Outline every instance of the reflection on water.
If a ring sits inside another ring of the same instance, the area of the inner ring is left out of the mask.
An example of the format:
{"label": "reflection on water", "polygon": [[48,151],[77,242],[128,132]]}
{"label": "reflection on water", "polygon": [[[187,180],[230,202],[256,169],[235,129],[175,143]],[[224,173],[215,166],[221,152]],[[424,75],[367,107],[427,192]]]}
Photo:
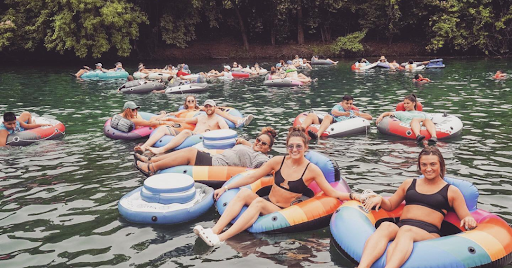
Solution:
{"label": "reflection on water", "polygon": [[[115,92],[121,81],[78,81],[67,74],[74,71],[72,66],[0,67],[1,112],[28,110],[42,116],[53,117],[66,124],[66,138],[21,148],[0,148],[0,267],[48,266],[169,267],[220,265],[231,267],[250,264],[257,267],[352,266],[331,247],[328,228],[306,233],[279,235],[256,235],[244,233],[228,241],[226,245],[216,249],[210,249],[191,232],[197,223],[212,227],[219,215],[212,209],[197,220],[176,226],[150,226],[129,223],[118,215],[117,202],[124,194],[141,185],[144,178],[133,166],[131,152],[137,141],[113,141],[103,135],[102,128],[106,119],[119,111],[126,100],[136,101],[143,111],[156,112],[161,110],[174,111],[183,103],[184,96],[160,94],[138,95],[123,95]],[[262,86],[262,78],[215,82],[209,92],[198,95],[199,103],[210,97],[220,105],[233,107],[256,116],[250,126],[240,131],[241,135],[251,139],[263,126],[272,125],[279,133],[273,154],[285,154],[284,138],[295,117],[300,113],[311,109],[328,110],[346,94],[354,94],[356,106],[376,117],[381,113],[392,109],[407,94],[415,92],[422,101],[427,111],[447,112],[459,116],[464,124],[463,136],[437,144],[447,160],[447,174],[473,182],[480,190],[479,207],[497,214],[512,224],[512,188],[510,184],[512,149],[511,113],[512,97],[510,80],[497,82],[489,78],[496,69],[507,69],[508,62],[492,60],[448,60],[445,70],[426,70],[421,73],[435,82],[419,86],[411,82],[414,74],[381,70],[351,72],[349,61],[333,67],[320,67],[308,72],[317,82],[303,88],[267,88]],[[380,193],[391,194],[404,179],[417,176],[415,162],[421,148],[412,141],[381,135],[373,124],[368,133],[345,138],[320,140],[309,147],[323,152],[337,160],[343,175],[354,190],[372,189]],[[219,65],[189,64],[203,72]]]}

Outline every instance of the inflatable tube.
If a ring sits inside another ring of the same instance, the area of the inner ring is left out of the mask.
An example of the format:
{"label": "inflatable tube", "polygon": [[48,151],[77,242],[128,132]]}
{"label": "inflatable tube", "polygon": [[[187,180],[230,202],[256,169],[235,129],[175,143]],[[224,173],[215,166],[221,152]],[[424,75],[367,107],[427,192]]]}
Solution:
{"label": "inflatable tube", "polygon": [[[177,118],[190,118],[195,117],[201,114],[207,114],[203,111],[182,111],[184,110],[183,106],[180,106],[178,110]],[[244,117],[240,111],[234,108],[230,107],[217,106],[216,108],[233,116],[241,118],[245,118]],[[225,122],[229,125],[227,126],[232,129],[237,128],[235,124],[235,123],[232,122],[225,118],[224,117]],[[239,128],[240,128],[244,126],[243,124],[238,127]]]}
{"label": "inflatable tube", "polygon": [[[433,113],[429,114],[430,118],[436,126],[436,135],[439,140],[452,138],[460,135],[463,127],[462,121],[457,117],[453,115],[444,114],[440,113]],[[383,119],[377,126],[378,131],[384,134],[398,136],[410,139],[415,139],[416,137],[413,132],[409,124],[405,124],[393,117],[388,117],[383,117]],[[420,134],[425,136],[427,140],[432,137],[423,125],[421,128]]]}
{"label": "inflatable tube", "polygon": [[[405,111],[404,102],[399,102],[401,103],[398,103],[395,109],[397,111]],[[423,111],[423,107],[421,103],[417,101],[416,107],[416,111]]]}
{"label": "inflatable tube", "polygon": [[191,176],[194,180],[196,182],[205,184],[216,189],[220,188],[225,182],[234,176],[250,170],[250,169],[245,167],[225,166],[199,166],[183,165],[169,168],[158,171],[157,174],[174,173],[181,174],[185,174]]}
{"label": "inflatable tube", "polygon": [[192,83],[188,84],[166,88],[165,93],[174,94],[200,93],[208,90],[208,84],[206,83]]}
{"label": "inflatable tube", "polygon": [[322,60],[318,59],[320,60],[311,60],[310,65],[332,65],[334,64],[330,61],[326,60]]}
{"label": "inflatable tube", "polygon": [[445,64],[443,63],[443,59],[432,59],[434,60],[430,60],[429,62],[425,67],[428,69],[436,69],[445,68]]}
{"label": "inflatable tube", "polygon": [[138,81],[130,81],[121,86],[118,90],[126,94],[143,94],[152,92],[154,90],[162,90],[166,87],[162,84],[157,82],[146,82],[142,84]]}
{"label": "inflatable tube", "polygon": [[378,63],[371,63],[373,64],[368,64],[364,66],[357,67],[356,63],[355,65],[354,63],[351,67],[352,70],[366,70],[371,69],[376,67]]}
{"label": "inflatable tube", "polygon": [[290,78],[286,78],[282,79],[279,79],[265,80],[263,84],[264,86],[283,87],[291,87],[302,86],[303,84],[301,81],[289,79]]}
{"label": "inflatable tube", "polygon": [[377,62],[377,63],[376,67],[389,69],[390,67],[388,62]]}
{"label": "inflatable tube", "polygon": [[229,129],[223,129],[221,130],[216,130],[205,132],[203,135],[203,146],[207,149],[211,149],[216,150],[233,148],[236,144],[237,138],[238,140],[238,135],[236,131]]}
{"label": "inflatable tube", "polygon": [[[173,149],[173,151],[178,150],[185,148],[191,147],[199,143],[202,143],[203,139],[203,135],[201,134],[198,134],[187,137],[180,145]],[[165,135],[156,142],[153,146],[154,147],[159,148],[165,146],[175,138],[175,136],[169,135]]]}
{"label": "inflatable tube", "polygon": [[[331,124],[326,131],[322,133],[321,137],[342,137],[362,133],[366,133],[370,126],[370,121],[367,120],[361,117],[353,118]],[[307,116],[309,112],[305,112],[298,115],[295,119],[293,125],[296,126],[300,126]],[[317,133],[320,127],[320,124],[312,124],[306,129]],[[314,111],[320,118],[322,118],[329,113]]]}
{"label": "inflatable tube", "polygon": [[[104,134],[108,137],[112,139],[130,140],[142,138],[148,136],[153,131],[153,127],[145,127],[137,128],[128,133],[117,130],[111,127],[111,118],[109,118],[106,122],[104,126]],[[156,116],[155,114],[144,112],[138,112],[144,120],[150,120],[151,117]]]}
{"label": "inflatable tube", "polygon": [[[193,196],[190,201],[181,203],[175,202],[165,204],[154,202],[148,202],[144,200],[151,196],[151,192],[147,190],[146,186],[139,187],[122,197],[118,204],[118,209],[121,215],[130,222],[152,224],[175,224],[189,221],[196,218],[206,212],[213,204],[213,189],[205,185],[196,182],[191,189]],[[168,175],[154,175],[157,176],[166,176],[167,182],[171,179]],[[167,197],[173,195],[163,194],[159,197]],[[159,198],[153,197],[155,200]]]}
{"label": "inflatable tube", "polygon": [[[504,220],[495,215],[483,210],[476,208],[478,192],[471,183],[457,179],[445,178],[447,182],[457,187],[463,194],[470,212],[479,225],[471,231],[460,230],[460,221],[454,212],[448,212],[441,226],[442,237],[413,243],[414,247],[408,260],[403,264],[403,268],[413,267],[417,268],[448,267],[504,267],[512,261],[512,229]],[[404,206],[404,202],[396,209],[390,212],[380,209],[377,213],[374,209],[368,213],[363,212],[361,203],[354,201],[346,201],[333,215],[330,224],[330,228],[333,243],[336,249],[354,263],[359,263],[365,243],[370,236],[383,221],[398,221]],[[386,252],[371,266],[376,268],[385,267]]]}
{"label": "inflatable tube", "polygon": [[[32,129],[27,129],[23,131],[14,133],[7,136],[6,141],[6,145],[13,146],[26,146],[39,141],[48,140],[52,140],[62,138],[65,134],[65,126],[58,120],[35,116],[32,116],[33,123],[38,124],[51,124],[51,126],[45,126]],[[0,117],[0,124],[3,124],[3,119],[4,118]]]}
{"label": "inflatable tube", "polygon": [[101,72],[92,71],[84,73],[80,77],[80,78],[85,79],[98,79],[102,80],[113,79],[125,79],[128,77],[128,73],[126,71],[114,72],[116,71]]}
{"label": "inflatable tube", "polygon": [[250,74],[249,73],[241,72],[232,72],[232,76],[235,78],[246,78],[250,77]]}

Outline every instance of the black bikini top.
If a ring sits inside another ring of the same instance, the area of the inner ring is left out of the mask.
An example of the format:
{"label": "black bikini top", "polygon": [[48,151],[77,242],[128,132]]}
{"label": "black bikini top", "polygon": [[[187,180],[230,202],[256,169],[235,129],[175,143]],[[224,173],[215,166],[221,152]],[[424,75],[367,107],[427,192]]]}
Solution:
{"label": "black bikini top", "polygon": [[447,212],[451,209],[448,199],[448,189],[451,184],[447,184],[437,192],[432,194],[424,194],[417,192],[416,187],[416,183],[417,179],[414,179],[411,184],[408,188],[406,192],[405,199],[406,205],[417,205],[427,207],[440,213],[445,216]]}
{"label": "black bikini top", "polygon": [[[298,180],[291,181],[285,180],[280,171],[283,165],[286,158],[286,155],[283,159],[283,160],[279,169],[274,174],[274,183],[279,187],[285,190],[293,193],[302,194],[307,193],[308,189],[309,189],[305,183],[304,182],[303,177],[306,171],[309,166],[310,162],[308,163],[301,176]],[[283,184],[288,186],[288,188],[284,187]]]}

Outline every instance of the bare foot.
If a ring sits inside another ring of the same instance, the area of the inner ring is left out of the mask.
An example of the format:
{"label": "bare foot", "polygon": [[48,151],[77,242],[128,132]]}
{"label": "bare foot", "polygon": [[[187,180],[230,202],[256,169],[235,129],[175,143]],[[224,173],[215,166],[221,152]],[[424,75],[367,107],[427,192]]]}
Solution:
{"label": "bare foot", "polygon": [[135,158],[143,162],[150,162],[151,159],[150,158],[138,153],[135,153]]}
{"label": "bare foot", "polygon": [[161,148],[149,147],[148,150],[154,154],[157,155],[163,153],[165,153],[165,149],[164,151],[163,148]]}

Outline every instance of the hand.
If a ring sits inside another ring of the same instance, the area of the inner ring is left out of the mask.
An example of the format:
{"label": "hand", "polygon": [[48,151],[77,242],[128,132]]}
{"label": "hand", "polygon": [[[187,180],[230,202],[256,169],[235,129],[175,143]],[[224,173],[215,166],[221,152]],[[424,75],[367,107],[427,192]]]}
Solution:
{"label": "hand", "polygon": [[167,114],[166,111],[160,111],[159,114],[162,115],[166,115]]}
{"label": "hand", "polygon": [[376,121],[377,126],[380,122],[381,120],[382,122],[383,117],[381,116],[379,116]]}
{"label": "hand", "polygon": [[354,115],[356,116],[360,116],[360,115],[359,111],[355,111],[354,109]]}
{"label": "hand", "polygon": [[472,216],[468,216],[461,220],[460,226],[462,227],[463,225],[466,230],[470,230],[474,229],[477,225],[476,221]]}
{"label": "hand", "polygon": [[374,206],[375,208],[375,210],[378,211],[381,205],[383,198],[382,196],[378,195],[377,196],[371,197],[364,205],[364,209],[369,212]]}
{"label": "hand", "polygon": [[226,188],[222,187],[214,191],[214,199],[217,200],[219,199],[221,195],[225,192]]}
{"label": "hand", "polygon": [[51,124],[39,124],[40,127],[51,126],[53,125]]}

